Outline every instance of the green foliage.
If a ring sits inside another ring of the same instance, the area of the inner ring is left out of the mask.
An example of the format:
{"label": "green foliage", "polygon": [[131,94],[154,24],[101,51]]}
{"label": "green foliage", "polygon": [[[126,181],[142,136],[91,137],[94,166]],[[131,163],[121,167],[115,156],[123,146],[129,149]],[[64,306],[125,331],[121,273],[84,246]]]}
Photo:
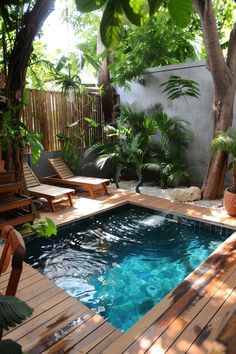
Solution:
{"label": "green foliage", "polygon": [[94,128],[98,127],[98,123],[94,120],[90,118],[85,117],[84,120],[88,123],[90,127],[94,127]]}
{"label": "green foliage", "polygon": [[[81,119],[79,119],[71,124],[67,125],[64,127],[65,133],[56,134],[61,144],[62,149],[64,157],[64,158],[67,163],[74,172],[76,172],[78,167],[79,161],[78,154],[76,153],[76,149],[79,145],[79,143],[84,147],[89,145],[90,141],[89,143],[88,137],[85,136],[85,132],[80,128],[76,128],[78,129],[78,133],[73,132],[73,128],[77,126],[81,123]],[[96,121],[90,118],[86,117],[84,118],[83,118],[87,123],[90,128],[94,128],[98,127],[98,125]]]}
{"label": "green foliage", "polygon": [[212,140],[212,142],[211,147],[213,152],[215,153],[218,151],[222,151],[232,155],[232,156],[236,161],[236,129],[232,128],[231,128],[226,132],[219,132],[217,137]]}
{"label": "green foliage", "polygon": [[114,52],[114,59],[112,63],[109,67],[111,71],[114,82],[120,85],[125,85],[127,81],[131,81],[141,75],[146,68],[167,65],[185,61],[188,60],[194,60],[196,56],[195,50],[192,44],[192,40],[194,40],[194,34],[188,31],[184,31],[171,23],[166,12],[163,12],[154,16],[141,27],[129,28]]}
{"label": "green foliage", "polygon": [[22,347],[17,343],[10,339],[5,339],[7,340],[1,340],[0,343],[0,353],[17,354],[22,354]]}
{"label": "green foliage", "polygon": [[85,0],[75,0],[77,7],[78,10],[82,12],[88,12],[96,10],[100,8],[105,4],[106,0],[89,0],[91,1]]}
{"label": "green foliage", "polygon": [[192,6],[193,4],[193,0],[177,0],[179,1],[173,0],[168,0],[167,3],[167,7],[168,5],[169,12],[173,20],[176,25],[183,28],[187,27],[190,23],[191,19],[191,15],[193,10]]}
{"label": "green foliage", "polygon": [[14,296],[12,296],[0,295],[0,328],[6,330],[10,329],[8,328],[10,327],[14,327],[22,322],[28,317],[32,314],[33,310],[26,304],[25,303]]}
{"label": "green foliage", "polygon": [[[109,126],[105,126],[106,137],[113,138],[106,143],[100,143],[93,146],[86,151],[85,158],[88,158],[92,153],[97,152],[99,156],[96,162],[97,166],[102,170],[109,161],[113,171],[113,176],[117,186],[122,169],[133,168],[140,182],[145,170],[154,171],[158,180],[162,187],[168,184],[175,185],[185,182],[188,178],[187,165],[184,159],[183,154],[184,150],[188,145],[192,138],[192,134],[187,128],[187,123],[179,119],[173,120],[164,113],[155,113],[152,117],[142,112],[132,112],[130,108],[124,108],[120,116],[117,121],[117,127]],[[157,132],[156,142],[152,139]]]}
{"label": "green foliage", "polygon": [[218,136],[213,139],[212,142],[211,147],[213,152],[215,153],[219,151],[224,152],[230,155],[231,159],[230,164],[229,162],[228,169],[233,169],[233,181],[232,190],[235,194],[236,192],[236,129],[232,128],[229,128],[227,132],[222,131],[218,132]]}
{"label": "green foliage", "polygon": [[26,232],[30,231],[37,234],[37,235],[42,236],[48,238],[52,236],[53,235],[57,236],[57,227],[52,219],[46,217],[45,220],[36,218],[33,225],[27,223],[23,225]]}
{"label": "green foliage", "polygon": [[[149,14],[153,14],[165,2],[162,0],[122,0],[119,1],[115,0],[109,0],[97,2],[93,0],[86,1],[86,7],[85,4],[85,0],[76,0],[77,8],[80,10],[89,12],[99,8],[105,5],[101,22],[100,29],[101,37],[103,42],[106,47],[110,48],[114,47],[119,43],[123,28],[124,19],[127,18],[133,25],[142,25],[147,19]],[[171,13],[172,19],[177,22],[177,25],[184,26],[188,25],[191,19],[192,9],[192,0],[184,0],[174,1],[170,0],[166,1]]]}
{"label": "green foliage", "polygon": [[198,83],[193,80],[185,79],[175,75],[171,75],[169,79],[165,82],[160,85],[160,87],[164,87],[164,89],[161,93],[165,93],[169,101],[170,100],[174,100],[182,96],[191,96],[195,98],[199,98],[200,96],[200,92]]}
{"label": "green foliage", "polygon": [[[28,317],[32,315],[33,311],[28,305],[16,297],[12,296],[2,295],[0,293],[0,330],[7,330],[11,327],[15,327],[16,325],[21,323]],[[9,339],[5,340],[0,340],[0,353],[22,354],[22,350],[20,345],[13,341]]]}
{"label": "green foliage", "polygon": [[81,62],[74,53],[71,53],[69,57],[63,56],[61,57],[55,66],[52,66],[50,75],[52,75],[48,81],[55,82],[54,86],[59,87],[63,94],[67,95],[72,87],[76,95],[77,95],[84,91],[85,89],[81,82],[80,75],[79,77],[80,72]]}
{"label": "green foliage", "polygon": [[41,135],[37,133],[31,133],[25,125],[21,122],[16,119],[15,120],[16,112],[20,107],[14,107],[10,107],[8,111],[1,112],[2,116],[2,123],[1,127],[2,127],[0,135],[0,143],[2,151],[7,151],[10,145],[14,145],[19,144],[24,147],[29,146],[31,147],[32,157],[32,163],[35,164],[40,157],[44,149],[41,143],[40,144]]}
{"label": "green foliage", "polygon": [[104,43],[106,47],[114,47],[118,43],[121,36],[122,31],[123,19],[122,7],[120,2],[118,1],[112,0],[108,0],[107,5],[103,13],[103,15],[100,26],[100,30],[102,42]]}
{"label": "green foliage", "polygon": [[78,166],[78,157],[75,151],[76,146],[78,146],[78,141],[83,141],[83,134],[82,132],[77,134],[76,133],[70,134],[66,133],[66,134],[61,133],[57,135],[57,139],[58,138],[61,144],[61,147],[63,152],[64,158],[67,163],[73,171],[76,171]]}

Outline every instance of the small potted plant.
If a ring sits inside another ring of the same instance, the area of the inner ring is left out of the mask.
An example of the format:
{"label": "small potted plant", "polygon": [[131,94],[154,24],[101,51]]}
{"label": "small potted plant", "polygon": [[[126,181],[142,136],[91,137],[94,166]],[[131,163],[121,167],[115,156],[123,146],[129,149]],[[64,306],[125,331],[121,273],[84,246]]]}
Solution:
{"label": "small potted plant", "polygon": [[229,171],[231,168],[233,172],[233,182],[231,187],[226,189],[224,193],[223,202],[226,212],[231,216],[236,216],[236,129],[230,127],[227,132],[219,132],[218,136],[212,140],[212,151],[215,152],[220,151],[228,153],[232,157],[228,167]]}

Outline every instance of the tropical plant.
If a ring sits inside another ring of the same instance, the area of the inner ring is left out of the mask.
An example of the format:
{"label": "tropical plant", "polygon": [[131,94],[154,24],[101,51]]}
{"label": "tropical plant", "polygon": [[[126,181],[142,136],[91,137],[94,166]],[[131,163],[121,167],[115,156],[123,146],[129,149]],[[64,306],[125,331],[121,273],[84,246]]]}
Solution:
{"label": "tropical plant", "polygon": [[[77,127],[78,132],[76,133],[71,130],[77,126],[78,127],[81,122],[82,118],[64,127],[65,133],[61,133],[57,134],[57,136],[61,144],[61,146],[64,158],[67,163],[71,168],[74,172],[76,172],[78,167],[79,159],[76,149],[77,148],[81,145],[85,147],[89,145],[89,139],[85,134],[84,130],[79,127],[78,129]],[[89,128],[97,128],[98,126],[97,122],[90,118],[87,117],[83,118],[87,123]]]}
{"label": "tropical plant", "polygon": [[[11,327],[15,327],[16,325],[21,323],[28,317],[32,315],[33,311],[28,305],[16,297],[12,296],[0,295],[0,330],[7,330]],[[22,352],[21,346],[12,340],[9,339],[5,340],[0,340],[0,352],[2,353],[21,354]]]}
{"label": "tropical plant", "polygon": [[[133,24],[139,26],[143,24],[148,19],[148,14],[153,15],[159,8],[162,4],[162,1],[157,0],[155,1],[151,0],[143,1],[128,1],[124,0],[120,1],[103,0],[97,1],[92,0],[88,1],[80,0],[75,0],[78,10],[82,12],[90,12],[102,8],[104,8],[100,26],[100,31],[102,40],[106,47],[113,47],[118,44],[123,30],[123,26],[126,18]],[[171,16],[180,27],[185,27],[190,23],[192,10],[192,0],[181,0],[178,5],[173,1],[166,2]]]}
{"label": "tropical plant", "polygon": [[26,233],[31,232],[32,232],[37,235],[45,237],[45,238],[49,238],[53,235],[57,236],[57,227],[52,219],[51,219],[47,217],[44,219],[39,219],[37,218],[34,220],[34,224],[26,223],[23,226]]}
{"label": "tropical plant", "polygon": [[15,145],[20,145],[24,151],[26,147],[30,147],[32,154],[32,162],[36,163],[40,157],[44,149],[41,143],[40,144],[41,135],[37,133],[31,133],[28,129],[22,122],[18,122],[16,118],[16,112],[22,105],[16,106],[11,106],[8,111],[2,112],[0,110],[0,114],[2,114],[2,128],[0,134],[0,145],[1,151],[6,153],[6,156],[11,155],[11,151],[15,149]]}
{"label": "tropical plant", "polygon": [[183,96],[186,97],[186,96],[190,96],[195,98],[199,98],[200,97],[200,93],[199,86],[197,82],[193,80],[185,79],[179,76],[175,75],[171,75],[168,80],[160,85],[160,87],[164,87],[162,93],[166,94],[167,99],[170,100],[174,100]]}
{"label": "tropical plant", "polygon": [[218,136],[213,139],[212,142],[211,147],[213,152],[215,153],[218,151],[224,152],[230,155],[231,159],[231,160],[228,166],[228,169],[232,169],[233,173],[233,180],[232,187],[231,189],[233,193],[236,193],[236,129],[232,128],[231,128],[226,132],[218,132]]}
{"label": "tropical plant", "polygon": [[73,92],[74,97],[71,97],[71,101],[73,101],[77,95],[81,94],[85,89],[81,82],[80,76],[81,66],[80,58],[79,58],[72,52],[68,57],[64,56],[61,57],[56,65],[51,67],[51,73],[49,81],[54,82],[54,86],[58,87],[62,92],[63,94],[67,95],[70,100],[69,95]]}
{"label": "tropical plant", "polygon": [[[206,55],[207,68],[210,72],[212,77],[214,92],[213,104],[214,134],[218,131],[226,131],[232,126],[236,83],[235,75],[236,67],[236,41],[235,20],[234,15],[236,6],[235,2],[229,1],[224,2],[209,0],[204,1],[200,0],[181,0],[177,1],[171,0],[167,2],[162,0],[132,1],[113,1],[109,0],[97,1],[89,0],[91,1],[75,0],[80,11],[89,12],[104,6],[103,16],[100,25],[100,30],[102,39],[105,45],[111,47],[119,42],[121,33],[124,27],[123,14],[131,23],[139,25],[148,13],[152,15],[156,12],[161,11],[162,5],[167,6],[171,17],[177,25],[184,27],[190,23],[193,12],[194,10],[200,21],[200,26],[204,40]],[[226,172],[225,153],[219,152],[211,156],[205,180],[202,187],[202,192],[203,198],[208,199],[219,197],[222,192],[224,181],[224,177]],[[227,31],[222,30],[225,24],[227,25]],[[228,35],[226,39],[226,31]]]}
{"label": "tropical plant", "polygon": [[[114,178],[117,188],[122,169],[133,168],[138,178],[138,182],[135,189],[139,193],[139,188],[142,184],[144,179],[143,174],[145,170],[154,171],[159,178],[159,181],[162,187],[169,183],[174,184],[181,183],[188,178],[187,165],[182,155],[184,147],[187,146],[190,140],[191,134],[186,128],[183,121],[179,120],[173,120],[164,113],[158,113],[151,117],[143,112],[138,113],[132,112],[130,108],[124,108],[121,114],[117,121],[117,127],[107,126],[105,128],[106,135],[113,139],[107,143],[100,143],[93,146],[86,151],[85,156],[87,159],[95,150],[99,156],[95,164],[102,170],[108,161],[111,163]],[[156,132],[159,136],[156,142],[153,139]]]}

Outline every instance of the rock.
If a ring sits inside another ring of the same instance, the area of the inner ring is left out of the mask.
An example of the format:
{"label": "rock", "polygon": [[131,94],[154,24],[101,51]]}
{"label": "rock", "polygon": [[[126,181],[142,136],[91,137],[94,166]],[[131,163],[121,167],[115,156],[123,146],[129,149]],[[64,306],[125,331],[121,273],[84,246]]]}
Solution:
{"label": "rock", "polygon": [[171,197],[172,197],[177,200],[182,202],[200,200],[201,198],[201,192],[200,188],[196,187],[192,186],[194,187],[184,188],[177,188],[173,189],[170,193]]}

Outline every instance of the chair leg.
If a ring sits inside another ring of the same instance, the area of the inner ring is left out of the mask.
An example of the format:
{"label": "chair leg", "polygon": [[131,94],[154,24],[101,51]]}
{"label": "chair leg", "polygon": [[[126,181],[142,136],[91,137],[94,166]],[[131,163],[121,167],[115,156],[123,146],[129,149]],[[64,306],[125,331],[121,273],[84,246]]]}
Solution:
{"label": "chair leg", "polygon": [[55,209],[52,199],[47,199],[48,201],[49,207],[52,212],[55,212]]}
{"label": "chair leg", "polygon": [[73,202],[72,195],[73,194],[69,193],[67,194],[70,206],[74,207],[73,206]]}
{"label": "chair leg", "polygon": [[89,186],[88,184],[87,188],[92,198],[96,198],[96,193],[93,187],[94,186]]}
{"label": "chair leg", "polygon": [[102,183],[102,185],[104,189],[106,194],[109,194],[106,184],[107,183]]}

